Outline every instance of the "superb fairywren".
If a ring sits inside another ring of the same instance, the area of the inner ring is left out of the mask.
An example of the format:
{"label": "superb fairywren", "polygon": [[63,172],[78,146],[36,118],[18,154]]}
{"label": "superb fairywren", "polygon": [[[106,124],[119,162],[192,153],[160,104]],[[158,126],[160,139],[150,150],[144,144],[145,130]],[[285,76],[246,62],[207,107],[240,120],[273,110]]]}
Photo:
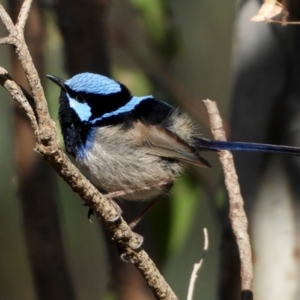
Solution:
{"label": "superb fairywren", "polygon": [[153,96],[135,97],[130,92],[123,84],[101,75],[89,73],[81,73],[66,81],[51,75],[47,77],[60,86],[61,90],[59,105],[59,120],[67,153],[75,158],[83,172],[100,191],[109,193],[117,191],[125,191],[130,190],[131,192],[119,198],[129,200],[151,200],[168,192],[174,180],[183,170],[182,163],[186,162],[198,165],[202,167],[210,167],[209,163],[200,156],[200,152],[208,150],[216,151],[221,150],[254,151],[275,152],[300,155],[300,148],[294,147],[236,142],[214,141],[206,139],[200,136],[190,118],[167,103],[156,100]]}

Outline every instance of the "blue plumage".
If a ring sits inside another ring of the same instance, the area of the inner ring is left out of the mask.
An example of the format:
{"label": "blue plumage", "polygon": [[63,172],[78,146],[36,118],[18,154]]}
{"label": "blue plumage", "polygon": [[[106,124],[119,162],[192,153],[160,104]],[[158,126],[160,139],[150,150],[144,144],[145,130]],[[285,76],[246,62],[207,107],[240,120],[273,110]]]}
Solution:
{"label": "blue plumage", "polygon": [[[200,156],[201,151],[216,151],[223,150],[275,152],[296,155],[300,155],[300,148],[294,147],[236,142],[213,141],[200,137],[195,127],[187,116],[181,113],[169,104],[156,100],[152,96],[138,97],[132,96],[129,90],[120,83],[101,75],[86,73],[77,75],[66,81],[50,75],[48,77],[61,87],[59,111],[59,119],[67,152],[75,157],[82,170],[99,189],[108,192],[123,190],[139,190],[144,187],[149,188],[142,192],[138,191],[122,197],[123,199],[140,200],[149,200],[167,192],[175,179],[182,171],[182,162],[188,162],[204,167],[209,167],[209,163]],[[159,186],[165,180],[167,184]]]}
{"label": "blue plumage", "polygon": [[88,73],[81,73],[74,76],[70,79],[65,81],[65,85],[73,91],[79,93],[88,93],[102,95],[107,95],[117,93],[121,91],[120,84],[113,80],[104,76],[98,74]]}
{"label": "blue plumage", "polygon": [[85,142],[78,145],[76,152],[76,157],[81,160],[85,159],[88,152],[89,151],[93,148],[95,142],[95,138],[97,133],[97,128],[94,127],[94,128],[89,129],[88,133],[86,136]]}
{"label": "blue plumage", "polygon": [[135,107],[143,101],[145,100],[154,99],[153,96],[149,96],[140,97],[136,97],[134,96],[124,105],[113,111],[105,113],[101,116],[94,119],[89,122],[92,124],[96,124],[97,122],[109,117],[116,116],[121,114],[128,113],[134,111]]}
{"label": "blue plumage", "polygon": [[143,101],[146,100],[153,99],[153,96],[150,95],[142,97],[136,97],[132,96],[130,100],[122,106],[114,110],[107,112],[100,116],[92,119],[90,119],[92,115],[91,105],[87,102],[81,103],[67,94],[67,98],[69,102],[70,107],[73,109],[80,119],[81,121],[86,122],[90,124],[95,124],[100,121],[106,118],[133,111],[135,107]]}
{"label": "blue plumage", "polygon": [[68,95],[67,98],[68,99],[70,108],[72,108],[76,113],[80,119],[81,121],[88,122],[92,114],[91,112],[91,108],[89,104],[85,102],[86,103],[81,103],[76,100]]}
{"label": "blue plumage", "polygon": [[236,142],[219,141],[215,141],[207,140],[202,138],[198,140],[197,148],[204,150],[218,151],[221,150],[237,151],[260,152],[277,153],[295,155],[300,155],[300,150],[298,147],[284,146],[267,144]]}

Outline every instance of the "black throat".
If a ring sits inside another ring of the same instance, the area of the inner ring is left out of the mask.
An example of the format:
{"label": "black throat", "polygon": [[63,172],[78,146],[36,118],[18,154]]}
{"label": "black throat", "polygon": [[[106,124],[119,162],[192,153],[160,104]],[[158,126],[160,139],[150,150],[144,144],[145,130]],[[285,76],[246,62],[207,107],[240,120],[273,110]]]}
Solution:
{"label": "black throat", "polygon": [[79,118],[74,111],[70,108],[68,99],[65,92],[61,91],[59,102],[59,110],[58,114],[59,116],[59,120],[64,141],[66,150],[67,153],[75,157],[79,151],[80,147],[86,143],[87,137],[91,129],[90,126],[81,122]]}

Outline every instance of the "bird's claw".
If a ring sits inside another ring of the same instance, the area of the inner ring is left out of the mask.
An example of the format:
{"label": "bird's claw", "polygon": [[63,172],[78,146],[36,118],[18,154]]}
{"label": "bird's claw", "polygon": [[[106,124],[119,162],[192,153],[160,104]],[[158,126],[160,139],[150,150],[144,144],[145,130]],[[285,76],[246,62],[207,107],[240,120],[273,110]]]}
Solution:
{"label": "bird's claw", "polygon": [[137,233],[133,232],[133,233],[135,236],[137,240],[137,246],[136,244],[133,248],[133,250],[138,251],[140,250],[144,241],[144,237],[141,235]]}
{"label": "bird's claw", "polygon": [[119,222],[121,219],[121,215],[119,212],[115,217],[107,221],[109,223],[115,223],[113,224],[119,223]]}

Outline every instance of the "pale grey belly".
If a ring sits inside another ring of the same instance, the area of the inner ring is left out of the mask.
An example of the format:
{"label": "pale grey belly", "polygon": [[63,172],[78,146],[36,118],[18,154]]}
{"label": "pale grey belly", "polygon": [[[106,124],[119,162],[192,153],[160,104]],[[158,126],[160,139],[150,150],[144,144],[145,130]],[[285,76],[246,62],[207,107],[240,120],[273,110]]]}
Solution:
{"label": "pale grey belly", "polygon": [[[121,191],[136,190],[136,191],[120,198],[131,200],[150,200],[167,191],[167,184],[173,183],[174,179],[181,173],[182,169],[179,163],[167,161],[155,156],[147,154],[141,150],[135,152],[133,149],[125,148],[121,151],[114,151],[113,156],[110,151],[106,151],[101,147],[98,146],[86,151],[84,158],[77,160],[80,168],[83,172],[97,188],[108,193],[112,192]],[[139,190],[148,187],[142,191]]]}

